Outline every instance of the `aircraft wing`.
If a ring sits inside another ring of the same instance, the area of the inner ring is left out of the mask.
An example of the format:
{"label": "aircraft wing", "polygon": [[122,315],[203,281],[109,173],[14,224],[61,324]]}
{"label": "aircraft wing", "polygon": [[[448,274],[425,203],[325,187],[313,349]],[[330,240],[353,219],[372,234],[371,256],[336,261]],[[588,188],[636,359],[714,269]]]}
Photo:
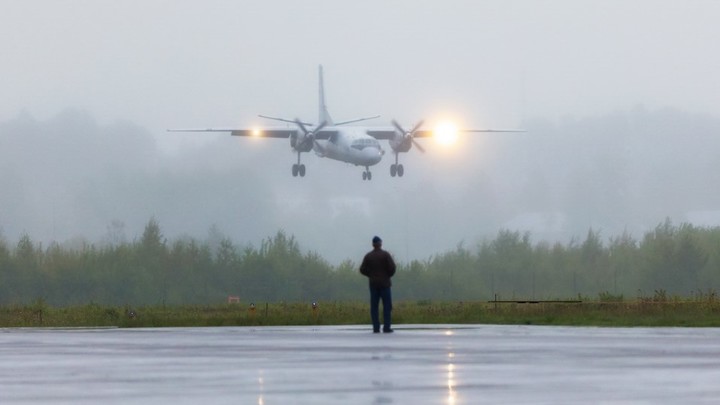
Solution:
{"label": "aircraft wing", "polygon": [[377,139],[381,140],[385,140],[392,139],[396,134],[396,130],[391,127],[386,128],[388,129],[382,128],[370,129],[366,130],[367,134]]}
{"label": "aircraft wing", "polygon": [[298,132],[298,129],[282,127],[283,128],[199,128],[177,129],[168,129],[169,132],[226,132],[233,136],[247,136],[256,137],[279,138],[288,138]]}
{"label": "aircraft wing", "polygon": [[[267,127],[265,128],[260,127],[256,128],[198,128],[194,129],[190,128],[186,129],[168,129],[169,132],[228,132],[233,136],[242,136],[262,138],[287,138],[298,135],[301,131],[298,129],[283,127]],[[337,130],[331,129],[326,129],[314,134],[315,139],[325,140],[329,139],[331,135],[337,133]]]}
{"label": "aircraft wing", "polygon": [[[389,126],[387,129],[382,128],[374,129],[368,129],[365,133],[375,138],[381,140],[388,140],[393,138],[397,134],[397,130]],[[458,132],[463,133],[491,133],[514,132],[525,132],[524,130],[510,129],[459,129]],[[433,130],[416,130],[413,134],[414,137],[422,138],[425,137],[432,137],[434,132]]]}

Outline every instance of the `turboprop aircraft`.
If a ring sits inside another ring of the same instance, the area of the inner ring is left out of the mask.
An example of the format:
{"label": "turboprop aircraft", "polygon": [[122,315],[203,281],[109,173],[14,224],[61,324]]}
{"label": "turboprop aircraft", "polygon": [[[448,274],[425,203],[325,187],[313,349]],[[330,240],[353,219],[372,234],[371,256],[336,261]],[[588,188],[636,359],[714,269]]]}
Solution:
{"label": "turboprop aircraft", "polygon": [[390,166],[390,173],[392,177],[404,175],[404,167],[399,161],[399,154],[408,152],[414,145],[421,153],[426,151],[414,138],[437,136],[453,137],[455,132],[524,132],[520,130],[467,129],[457,130],[450,127],[440,128],[435,130],[421,129],[423,121],[415,125],[411,130],[407,131],[396,121],[392,119],[392,126],[381,127],[351,126],[346,125],[376,118],[380,116],[364,117],[335,123],[329,114],[325,101],[322,64],[319,68],[319,111],[318,124],[308,123],[297,118],[291,119],[258,115],[262,118],[293,124],[292,126],[273,126],[261,128],[218,128],[196,129],[168,129],[172,132],[228,132],[233,136],[239,136],[289,139],[292,150],[297,153],[297,163],[292,164],[292,176],[305,177],[306,167],[301,162],[301,153],[314,151],[318,156],[344,162],[365,168],[362,174],[363,180],[372,180],[372,173],[369,168],[379,163],[385,153],[378,140],[387,140],[396,162]]}

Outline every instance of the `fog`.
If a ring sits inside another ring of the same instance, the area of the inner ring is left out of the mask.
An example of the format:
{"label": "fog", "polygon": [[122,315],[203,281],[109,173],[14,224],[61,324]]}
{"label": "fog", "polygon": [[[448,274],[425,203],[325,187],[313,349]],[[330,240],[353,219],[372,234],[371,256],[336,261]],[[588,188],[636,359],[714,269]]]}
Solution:
{"label": "fog", "polygon": [[[0,16],[0,95],[0,225],[4,239],[12,242],[24,234],[44,243],[106,243],[137,238],[150,218],[156,218],[168,240],[181,237],[208,238],[211,227],[241,244],[256,244],[281,229],[296,236],[304,249],[317,251],[332,262],[359,258],[369,247],[369,238],[378,233],[399,260],[424,259],[462,244],[472,245],[505,229],[529,231],[533,240],[569,242],[593,228],[606,238],[627,231],[637,237],[666,219],[706,226],[720,226],[720,157],[720,56],[714,49],[720,4],[712,1],[544,2],[356,2],[207,2],[127,1],[123,3],[72,1],[58,2],[11,2]],[[177,134],[164,131],[172,127],[248,126],[261,123],[256,114],[317,119],[317,64],[325,66],[326,95],[331,114],[337,121],[380,113],[379,126],[395,118],[408,126],[420,119],[453,118],[465,127],[524,128],[526,133],[468,135],[452,148],[424,140],[425,155],[415,150],[401,157],[407,173],[402,179],[389,177],[390,155],[374,168],[372,182],[361,181],[361,169],[305,153],[308,176],[300,179],[289,174],[294,158],[287,141],[240,139],[221,134]]]}

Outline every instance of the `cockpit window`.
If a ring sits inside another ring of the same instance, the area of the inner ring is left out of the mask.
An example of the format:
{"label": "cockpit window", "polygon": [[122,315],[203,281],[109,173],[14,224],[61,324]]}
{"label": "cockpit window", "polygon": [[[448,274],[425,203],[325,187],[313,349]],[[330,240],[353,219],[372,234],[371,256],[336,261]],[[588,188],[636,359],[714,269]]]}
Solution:
{"label": "cockpit window", "polygon": [[351,147],[356,148],[354,149],[362,150],[366,148],[367,147],[372,147],[379,148],[379,144],[377,140],[373,138],[362,138],[356,140],[352,142]]}

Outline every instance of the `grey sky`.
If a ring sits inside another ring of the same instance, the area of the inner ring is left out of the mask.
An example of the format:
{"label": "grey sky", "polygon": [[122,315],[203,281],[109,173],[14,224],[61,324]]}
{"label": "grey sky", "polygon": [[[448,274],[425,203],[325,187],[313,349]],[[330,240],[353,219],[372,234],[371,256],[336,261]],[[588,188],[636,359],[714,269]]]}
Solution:
{"label": "grey sky", "polygon": [[[371,234],[381,233],[402,259],[425,258],[464,241],[471,243],[506,227],[532,230],[538,238],[582,237],[589,226],[603,229],[608,237],[629,229],[636,237],[668,216],[681,220],[700,217],[704,223],[720,224],[720,196],[704,183],[720,174],[720,159],[715,158],[720,115],[720,54],[715,43],[720,36],[720,2],[714,1],[310,1],[0,1],[0,131],[0,171],[0,209],[0,229],[11,239],[24,232],[39,240],[68,239],[78,235],[99,240],[113,220],[123,221],[129,238],[141,233],[143,224],[154,214],[168,236],[204,236],[213,223],[238,242],[256,242],[282,228],[332,260],[359,257],[368,247]],[[309,177],[299,180],[289,175],[293,157],[286,142],[239,139],[223,135],[165,133],[170,127],[245,126],[262,122],[256,114],[317,119],[317,64],[324,64],[329,111],[337,121],[380,113],[377,125],[387,125],[393,117],[408,126],[420,119],[455,118],[466,127],[528,127],[529,134],[473,137],[453,151],[430,146],[424,156],[414,151],[402,157],[409,171],[403,180],[389,178],[387,157],[376,167],[373,182],[361,182],[358,168],[305,154]],[[147,141],[148,133],[169,156],[161,157]],[[22,120],[25,112],[40,123]]]}
{"label": "grey sky", "polygon": [[330,110],[337,118],[371,114],[408,121],[449,113],[474,126],[512,127],[533,116],[551,119],[602,113],[641,104],[651,108],[668,106],[720,116],[720,57],[713,40],[720,37],[720,1],[362,1],[110,1],[4,1],[0,16],[0,48],[4,62],[0,67],[0,121],[10,119],[23,110],[42,120],[68,107],[87,109],[102,122],[129,119],[155,133],[164,147],[174,143],[162,130],[177,126],[238,125],[253,121],[258,113],[316,118],[316,64],[325,64]]}

